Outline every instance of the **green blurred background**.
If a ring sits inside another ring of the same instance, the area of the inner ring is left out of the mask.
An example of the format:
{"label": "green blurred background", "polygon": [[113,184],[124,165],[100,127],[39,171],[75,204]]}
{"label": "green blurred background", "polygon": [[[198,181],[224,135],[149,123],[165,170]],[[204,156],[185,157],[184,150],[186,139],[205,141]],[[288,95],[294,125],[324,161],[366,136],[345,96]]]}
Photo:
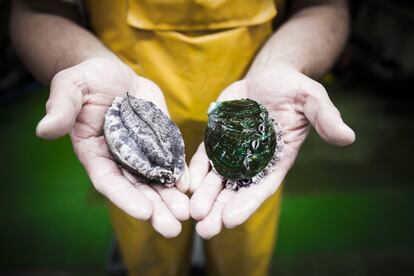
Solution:
{"label": "green blurred background", "polygon": [[[412,112],[390,113],[389,110],[408,109],[410,104],[405,101],[391,101],[366,92],[371,86],[354,87],[348,90],[334,80],[327,86],[344,119],[352,126],[357,134],[357,142],[348,148],[335,148],[324,143],[312,132],[286,182],[284,193],[279,235],[273,270],[280,275],[319,275],[324,272],[328,275],[366,275],[371,269],[393,271],[414,271],[413,257],[414,253],[414,195],[411,159],[413,155],[414,128]],[[1,268],[14,270],[37,269],[49,271],[61,270],[76,272],[94,271],[103,273],[104,266],[110,246],[111,231],[104,200],[93,191],[86,175],[73,153],[68,137],[54,141],[46,141],[36,138],[34,132],[36,124],[43,114],[47,93],[45,89],[32,86],[24,97],[12,104],[2,107],[0,114],[0,143],[2,147],[1,168],[2,190],[0,201],[0,216],[2,223],[0,241],[2,247],[0,259]]]}
{"label": "green blurred background", "polygon": [[[414,34],[411,27],[402,32],[398,24],[406,26],[413,21],[412,5],[397,1],[393,4],[389,1],[365,1],[364,4],[353,5],[354,13],[353,33],[350,42],[334,72],[325,77],[324,83],[346,122],[355,129],[357,142],[350,147],[338,148],[326,144],[312,131],[306,142],[294,167],[289,174],[285,185],[279,235],[271,270],[273,275],[414,275],[414,183],[412,159],[414,155],[414,114],[411,98],[414,70],[413,56]],[[104,275],[111,246],[112,232],[104,201],[92,188],[84,171],[74,155],[68,137],[53,141],[40,140],[35,135],[35,126],[44,113],[44,106],[48,91],[34,82],[21,70],[19,83],[5,87],[1,81],[0,140],[1,149],[0,167],[1,191],[0,198],[0,275]],[[6,48],[1,48],[3,57],[16,68],[21,68]],[[2,62],[0,73],[9,72]]]}

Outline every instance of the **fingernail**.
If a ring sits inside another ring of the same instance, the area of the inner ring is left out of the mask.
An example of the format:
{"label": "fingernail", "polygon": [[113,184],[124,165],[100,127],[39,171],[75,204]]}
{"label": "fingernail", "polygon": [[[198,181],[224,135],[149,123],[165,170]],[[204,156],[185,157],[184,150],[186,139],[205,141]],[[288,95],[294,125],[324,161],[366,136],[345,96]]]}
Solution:
{"label": "fingernail", "polygon": [[355,139],[356,139],[356,135],[354,131],[348,125],[344,124],[343,127],[343,132],[342,130],[343,136],[338,139],[337,144],[340,146],[346,146],[351,144],[354,143]]}
{"label": "fingernail", "polygon": [[44,132],[45,128],[49,122],[50,121],[49,116],[46,115],[41,119],[37,125],[36,130],[36,132],[37,136],[42,137],[46,134]]}
{"label": "fingernail", "polygon": [[61,131],[61,125],[58,119],[59,118],[53,117],[50,115],[46,115],[38,124],[36,128],[36,135],[41,138],[48,139],[55,139],[65,134],[63,132],[63,134],[58,131]]}

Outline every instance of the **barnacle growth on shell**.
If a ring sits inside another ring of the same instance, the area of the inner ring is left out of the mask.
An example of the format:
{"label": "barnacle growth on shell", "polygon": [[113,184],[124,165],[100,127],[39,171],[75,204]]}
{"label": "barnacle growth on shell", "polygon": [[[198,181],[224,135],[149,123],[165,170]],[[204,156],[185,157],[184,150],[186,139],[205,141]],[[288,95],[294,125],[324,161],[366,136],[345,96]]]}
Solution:
{"label": "barnacle growth on shell", "polygon": [[183,139],[179,129],[175,123],[154,104],[151,102],[136,98],[128,94],[124,97],[116,97],[111,105],[105,114],[104,133],[110,152],[116,161],[130,172],[146,179],[148,184],[163,184],[170,187],[180,178],[184,171],[185,164],[184,147]]}
{"label": "barnacle growth on shell", "polygon": [[283,147],[282,132],[280,125],[273,120],[264,106],[250,99],[237,100],[212,103],[208,112],[208,124],[204,139],[206,152],[213,168],[223,179],[226,187],[230,189],[237,190],[242,187],[248,187],[252,184],[256,184],[273,169],[280,159],[280,155]]}

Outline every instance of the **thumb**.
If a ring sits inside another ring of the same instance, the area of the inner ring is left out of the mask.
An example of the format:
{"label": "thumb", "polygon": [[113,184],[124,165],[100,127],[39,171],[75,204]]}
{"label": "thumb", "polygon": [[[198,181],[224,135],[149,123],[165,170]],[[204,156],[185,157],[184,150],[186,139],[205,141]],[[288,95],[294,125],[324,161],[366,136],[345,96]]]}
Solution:
{"label": "thumb", "polygon": [[344,123],[338,110],[331,101],[324,87],[317,82],[307,78],[304,83],[304,88],[305,98],[303,109],[305,115],[320,136],[322,138],[327,142],[339,146],[345,146],[351,144],[355,141],[355,133],[351,128]]}
{"label": "thumb", "polygon": [[49,99],[46,104],[46,114],[38,124],[36,130],[36,136],[47,139],[54,139],[66,135],[72,128],[81,109],[83,102],[83,96],[87,91],[87,86],[84,79],[75,66],[57,73],[51,82]]}
{"label": "thumb", "polygon": [[227,101],[235,99],[246,98],[247,96],[247,88],[246,81],[244,80],[240,80],[231,84],[223,90],[217,100],[218,101]]}

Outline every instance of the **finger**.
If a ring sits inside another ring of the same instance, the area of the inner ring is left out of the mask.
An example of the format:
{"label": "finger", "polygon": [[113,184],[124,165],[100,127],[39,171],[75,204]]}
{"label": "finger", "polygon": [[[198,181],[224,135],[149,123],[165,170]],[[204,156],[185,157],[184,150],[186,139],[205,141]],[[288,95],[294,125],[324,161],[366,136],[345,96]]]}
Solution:
{"label": "finger", "polygon": [[340,146],[345,146],[355,142],[355,134],[353,130],[343,122],[339,112],[330,99],[326,91],[322,85],[310,79],[304,80],[304,90],[309,94],[305,97],[304,108],[304,113],[305,115],[322,138],[329,143]]}
{"label": "finger", "polygon": [[81,109],[83,102],[83,95],[87,93],[87,86],[82,76],[77,71],[76,66],[62,71],[55,75],[51,83],[50,91],[50,95],[46,105],[46,114],[42,120],[38,123],[36,131],[38,136],[47,139],[54,139],[63,136],[69,132],[72,128]]}
{"label": "finger", "polygon": [[79,139],[71,133],[72,144],[75,152],[91,180],[96,190],[105,196],[117,206],[129,215],[138,219],[146,220],[150,218],[152,214],[152,206],[150,201],[138,190],[133,185],[133,181],[128,180],[122,173],[118,166],[110,157],[106,143],[103,137],[84,139]]}
{"label": "finger", "polygon": [[225,206],[223,212],[223,222],[226,228],[234,228],[243,223],[260,207],[262,203],[274,193],[279,187],[286,173],[284,169],[278,171],[279,167],[277,167],[274,172],[269,175],[260,183],[252,185],[249,187],[240,189],[236,194]]}
{"label": "finger", "polygon": [[189,169],[187,165],[185,165],[185,169],[183,174],[179,180],[177,181],[176,185],[177,189],[183,193],[186,193],[188,190],[190,186],[190,174]]}
{"label": "finger", "polygon": [[[146,220],[150,218],[152,214],[152,208],[151,204],[141,191],[135,188],[131,182],[120,173],[116,172],[109,172],[107,173],[101,173],[99,176],[91,175],[91,179],[97,191],[102,194],[127,214],[137,219]],[[111,160],[107,159],[107,160],[101,159],[103,160],[95,161],[94,165],[88,167],[93,170],[95,166],[101,168],[103,172],[107,167],[112,167]],[[89,170],[88,174],[91,174]]]}
{"label": "finger", "polygon": [[190,209],[191,215],[194,219],[199,220],[204,219],[207,215],[211,209],[213,204],[217,197],[219,193],[223,188],[222,179],[216,173],[212,171],[206,176],[203,182],[195,192],[192,196],[190,200]]}
{"label": "finger", "polygon": [[204,142],[199,145],[199,146],[196,152],[192,158],[190,162],[189,168],[190,172],[190,192],[194,192],[201,183],[206,176],[210,169],[210,165],[209,160],[206,153],[204,145]]}
{"label": "finger", "polygon": [[137,186],[139,190],[143,192],[147,198],[151,201],[153,209],[153,213],[151,219],[151,223],[155,230],[165,237],[170,238],[176,237],[181,231],[181,224],[176,218],[170,211],[166,205],[161,199],[160,195],[153,189],[147,185],[141,184]]}
{"label": "finger", "polygon": [[133,175],[128,171],[124,168],[120,166],[119,166],[122,173],[127,179],[130,182],[135,186],[135,185],[139,184],[140,181],[138,181],[137,177]]}
{"label": "finger", "polygon": [[189,219],[190,215],[189,204],[189,198],[183,193],[179,191],[173,187],[169,188],[164,186],[159,185],[155,185],[153,188],[157,191],[163,201],[167,206],[173,215],[178,219],[182,221]]}
{"label": "finger", "polygon": [[[180,220],[187,220],[189,217],[189,201],[188,197],[184,194],[180,192],[175,188],[167,188],[163,186],[159,185],[155,185],[151,187],[156,191],[157,191],[161,198],[175,217]],[[145,184],[140,184],[140,179],[133,175],[124,169],[121,170],[127,178],[137,187]],[[148,192],[144,186],[144,191],[148,198],[151,198],[151,200],[160,200],[153,192],[149,191]]]}
{"label": "finger", "polygon": [[224,189],[217,198],[211,210],[207,216],[201,221],[197,223],[196,228],[197,233],[204,239],[209,239],[218,234],[219,234],[222,228],[222,217],[223,209],[226,203],[234,196],[235,192],[228,189]]}
{"label": "finger", "polygon": [[[160,185],[155,185],[151,187],[156,191],[157,191],[161,198],[168,207],[170,211],[174,214],[175,217],[180,220],[187,220],[189,217],[189,198],[184,194],[179,191],[174,187],[170,188],[165,187]],[[135,186],[140,185],[141,179],[137,179],[137,177],[133,175],[123,168],[121,169],[123,173]],[[146,193],[150,193],[151,197],[157,198],[151,191]]]}

